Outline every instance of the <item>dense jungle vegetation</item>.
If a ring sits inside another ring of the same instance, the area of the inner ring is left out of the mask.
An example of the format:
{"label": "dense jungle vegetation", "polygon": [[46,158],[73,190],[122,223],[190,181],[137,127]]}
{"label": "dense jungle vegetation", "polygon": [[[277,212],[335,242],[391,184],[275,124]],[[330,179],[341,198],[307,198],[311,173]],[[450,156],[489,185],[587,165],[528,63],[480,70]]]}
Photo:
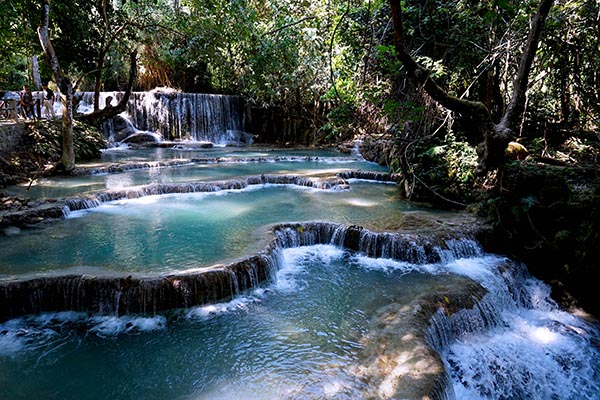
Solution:
{"label": "dense jungle vegetation", "polygon": [[[133,90],[147,90],[165,86],[188,92],[228,93],[242,95],[248,103],[248,120],[257,127],[258,140],[271,143],[319,145],[361,138],[365,155],[403,175],[402,190],[407,197],[449,207],[463,208],[472,203],[492,222],[491,246],[505,252],[513,245],[515,255],[523,258],[542,276],[581,290],[584,304],[595,303],[588,277],[597,267],[600,226],[598,164],[600,129],[600,3],[596,0],[483,0],[369,1],[343,0],[311,1],[291,0],[126,0],[54,1],[50,3],[49,36],[63,71],[78,90],[126,90],[133,51],[137,56],[137,77]],[[0,1],[3,16],[0,22],[0,90],[15,90],[25,83],[33,84],[32,57],[38,56],[42,80],[54,80],[38,38],[43,1]],[[523,54],[529,49],[528,39],[543,5],[550,9],[540,26],[519,109],[512,124],[510,137],[501,140],[501,159],[478,171],[477,145],[484,141],[481,119],[470,112],[454,109],[431,93],[426,86],[433,81],[451,98],[484,104],[492,124],[500,124],[511,103]],[[401,13],[401,25],[391,17],[394,5]],[[418,63],[419,69],[410,68],[410,58]]]}

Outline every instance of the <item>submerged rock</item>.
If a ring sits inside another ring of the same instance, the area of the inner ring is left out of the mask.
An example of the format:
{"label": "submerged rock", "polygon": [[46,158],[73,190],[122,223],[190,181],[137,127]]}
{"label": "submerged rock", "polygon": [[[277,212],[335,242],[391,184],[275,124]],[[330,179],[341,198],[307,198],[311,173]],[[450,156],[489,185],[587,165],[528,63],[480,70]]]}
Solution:
{"label": "submerged rock", "polygon": [[17,227],[11,226],[9,226],[3,229],[3,231],[4,235],[9,236],[16,236],[20,234],[21,230]]}
{"label": "submerged rock", "polygon": [[359,353],[360,363],[351,367],[355,375],[369,383],[364,398],[393,398],[406,399],[413,398],[446,399],[454,398],[450,380],[438,351],[432,345],[432,320],[437,313],[451,318],[453,314],[461,310],[472,309],[483,297],[487,292],[481,285],[467,278],[451,276],[444,286],[438,288],[435,293],[424,294],[407,305],[392,303],[380,309],[370,323],[369,333],[360,340],[364,347]]}

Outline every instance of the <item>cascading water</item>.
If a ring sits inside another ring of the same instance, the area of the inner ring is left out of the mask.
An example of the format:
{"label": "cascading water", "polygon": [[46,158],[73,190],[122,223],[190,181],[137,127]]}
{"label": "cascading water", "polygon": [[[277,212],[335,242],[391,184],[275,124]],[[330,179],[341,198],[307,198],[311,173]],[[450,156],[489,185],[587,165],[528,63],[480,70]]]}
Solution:
{"label": "cascading water", "polygon": [[[413,215],[416,210],[382,200],[395,198],[394,187],[359,180],[396,181],[393,176],[363,172],[318,175],[290,174],[290,163],[308,160],[290,159],[273,174],[237,170],[208,183],[194,180],[134,181],[113,190],[78,196],[55,203],[52,210],[72,216],[31,234],[21,232],[22,248],[14,237],[0,239],[0,265],[5,271],[0,284],[0,398],[44,398],[308,399],[405,398],[457,399],[518,398],[545,399],[598,398],[599,390],[598,324],[561,311],[548,297],[548,288],[528,275],[524,266],[483,252],[476,242],[450,222],[442,234],[427,234],[421,219],[418,231],[405,225],[404,215]],[[174,160],[172,170],[183,172],[190,162],[205,175],[207,167],[231,160]],[[209,269],[202,261],[202,248],[214,248],[222,242],[227,243],[209,263],[224,262]],[[242,245],[233,260],[223,257],[230,247]],[[265,225],[284,221],[310,221],[278,224],[266,236]],[[447,217],[434,213],[435,225],[444,225]],[[78,236],[67,249],[64,242],[74,230]],[[24,271],[39,261],[41,270]],[[213,219],[224,222],[217,225],[204,224]],[[144,270],[153,261],[157,270]],[[236,159],[246,167],[250,159]],[[81,247],[76,241],[96,244]],[[261,161],[274,166],[274,158]],[[160,172],[152,163],[148,171]]]}
{"label": "cascading water", "polygon": [[[236,96],[189,93],[182,93],[170,90],[156,90],[148,92],[136,92],[132,93],[125,112],[116,120],[103,125],[104,133],[109,137],[113,137],[115,142],[119,142],[136,134],[145,133],[152,133],[161,137],[165,140],[191,140],[201,142],[208,142],[221,145],[232,144],[252,144],[252,136],[244,131],[245,118],[243,98]],[[78,112],[87,113],[93,111],[93,93],[85,92],[81,96]],[[100,107],[105,108],[107,99],[112,98],[111,106],[115,106],[122,97],[122,92],[101,92],[100,97]]]}
{"label": "cascading water", "polygon": [[[599,392],[600,354],[593,342],[599,337],[597,325],[561,311],[548,299],[548,287],[529,276],[523,266],[501,257],[484,254],[472,240],[450,239],[433,244],[424,237],[380,234],[357,227],[326,223],[283,224],[274,228],[276,237],[262,257],[271,266],[269,283],[230,302],[199,307],[183,298],[177,306],[187,308],[183,315],[140,317],[127,315],[119,318],[64,313],[6,322],[0,326],[3,333],[0,356],[20,350],[39,358],[33,369],[43,368],[47,355],[66,345],[66,353],[94,353],[95,336],[113,338],[111,347],[122,341],[128,346],[144,348],[146,341],[161,345],[161,354],[169,354],[166,368],[152,368],[154,379],[169,379],[176,365],[195,365],[191,372],[181,372],[182,383],[160,389],[162,397],[227,398],[287,399],[298,398],[392,398],[473,399],[520,398],[543,399],[595,398]],[[264,280],[249,263],[223,274],[214,285],[236,294]],[[198,282],[179,275],[169,284],[192,298]],[[105,295],[106,305],[132,298],[124,283],[116,290],[121,296]],[[59,357],[58,367],[45,370],[73,370],[71,357]],[[382,254],[392,248],[400,248],[391,259],[366,257],[367,253]],[[59,332],[83,330],[88,338],[82,341],[73,332],[58,342]],[[81,395],[84,385],[55,390],[62,397],[70,389]],[[125,398],[150,395],[146,388],[141,392],[126,391]],[[156,295],[148,291],[140,297],[155,305]],[[358,245],[356,252],[348,252],[339,245]],[[102,363],[91,368],[92,373],[104,373]],[[139,382],[145,378],[128,374],[125,378]],[[16,385],[2,382],[14,394]],[[159,291],[159,298],[170,298],[165,292]],[[130,353],[118,345],[116,351]],[[184,360],[178,354],[192,354]],[[433,348],[444,358],[442,363]],[[120,379],[110,378],[119,385]]]}
{"label": "cascading water", "polygon": [[489,293],[470,309],[463,309],[451,316],[439,312],[433,317],[428,333],[428,340],[442,355],[453,385],[452,391],[458,399],[562,399],[597,398],[600,394],[600,350],[597,344],[600,333],[597,322],[580,318],[559,309],[550,297],[550,287],[530,276],[524,266],[498,256],[482,255],[482,257],[453,260],[446,265],[447,271],[470,277],[487,289]]}

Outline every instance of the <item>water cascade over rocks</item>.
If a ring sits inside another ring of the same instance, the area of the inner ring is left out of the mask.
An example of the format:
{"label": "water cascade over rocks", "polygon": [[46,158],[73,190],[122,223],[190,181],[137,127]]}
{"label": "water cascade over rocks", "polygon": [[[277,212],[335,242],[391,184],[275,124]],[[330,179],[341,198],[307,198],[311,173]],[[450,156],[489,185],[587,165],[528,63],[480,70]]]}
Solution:
{"label": "water cascade over rocks", "polygon": [[211,303],[228,299],[271,278],[279,265],[279,253],[282,248],[319,244],[334,244],[372,256],[385,256],[412,263],[430,263],[453,257],[475,254],[480,250],[473,240],[450,238],[433,240],[424,236],[405,234],[376,233],[358,226],[349,226],[331,223],[316,222],[279,225],[273,229],[275,237],[260,253],[229,265],[198,269],[191,271],[158,276],[140,276],[98,277],[74,275],[46,276],[0,282],[0,321],[23,315],[48,311],[82,311],[95,313],[120,315],[132,313],[155,313],[159,311]]}
{"label": "water cascade over rocks", "polygon": [[[101,167],[77,167],[72,171],[72,175],[82,176],[124,172],[133,170],[155,168],[174,167],[188,165],[229,164],[264,163],[289,162],[321,162],[325,163],[340,162],[350,162],[358,159],[355,158],[341,157],[328,157],[324,158],[307,156],[274,156],[272,157],[208,157],[184,159],[176,159],[160,161],[146,162],[134,162],[109,164]],[[393,182],[398,179],[395,174],[390,174],[365,171],[343,171],[337,174],[340,178],[347,179],[359,179],[376,181],[381,182]]]}
{"label": "water cascade over rocks", "polygon": [[375,181],[382,182],[397,183],[401,182],[402,178],[403,177],[399,174],[370,171],[355,170],[351,171],[343,171],[338,174],[341,178],[348,179],[353,179]]}
{"label": "water cascade over rocks", "polygon": [[[462,235],[434,238],[416,234],[384,233],[374,232],[359,226],[320,222],[277,224],[272,229],[273,237],[258,254],[230,264],[159,276],[142,276],[98,277],[75,275],[38,277],[0,283],[0,321],[28,314],[53,311],[74,311],[108,315],[139,314],[153,314],[161,311],[226,301],[247,290],[273,280],[282,264],[282,252],[284,248],[325,244],[331,244],[353,250],[370,257],[384,257],[419,265],[437,263],[464,257],[472,257],[482,254],[478,244]],[[362,355],[363,365],[352,366],[356,375],[378,384],[373,386],[378,395],[400,393],[398,387],[404,387],[407,393],[423,393],[434,399],[451,398],[451,387],[441,359],[438,353],[439,341],[430,328],[431,337],[425,337],[430,319],[441,309],[454,312],[473,305],[487,290],[473,282],[465,281],[466,288],[459,293],[441,291],[414,301],[414,308],[408,318],[391,306],[394,315],[402,320],[395,325],[390,313],[384,313],[385,323],[374,321],[379,327],[373,330]],[[411,363],[415,360],[427,366],[428,372],[416,377],[406,374],[395,373],[390,377],[382,366],[380,357],[389,356],[398,346],[390,346],[389,352],[382,348],[378,337],[385,335],[397,336],[399,325],[413,333],[411,340],[404,340],[403,347],[412,354]],[[386,377],[394,381],[391,390],[385,382]]]}
{"label": "water cascade over rocks", "polygon": [[67,217],[73,212],[99,207],[102,203],[127,199],[135,199],[147,196],[184,193],[192,193],[215,192],[227,190],[239,190],[254,185],[292,185],[323,190],[332,190],[336,191],[349,190],[348,181],[338,177],[313,177],[293,175],[267,175],[263,174],[244,178],[221,181],[161,184],[152,184],[119,190],[111,190],[89,195],[72,197],[60,200],[52,200],[36,207],[4,214],[0,222],[0,228],[13,227],[28,227],[49,219],[57,219]]}
{"label": "water cascade over rocks", "polygon": [[[132,93],[125,113],[103,127],[104,133],[115,142],[126,141],[140,136],[140,132],[157,134],[165,140],[191,140],[224,145],[229,144],[248,144],[252,142],[252,136],[244,131],[245,118],[243,98],[236,96],[189,93],[182,93],[171,90],[162,90],[158,89],[148,92],[136,92]],[[83,113],[90,112],[93,108],[93,92],[88,92],[82,93],[78,111]],[[109,97],[113,99],[110,105],[115,106],[122,97],[122,92],[102,92],[100,98],[100,107],[104,108]]]}
{"label": "water cascade over rocks", "polygon": [[[449,276],[432,291],[422,294],[407,304],[392,302],[377,311],[370,323],[370,328],[362,339],[357,361],[344,367],[348,374],[365,383],[363,398],[424,398],[446,400],[469,398],[573,398],[573,392],[592,399],[598,391],[597,377],[600,371],[587,371],[584,359],[597,357],[597,351],[590,342],[574,346],[568,341],[581,342],[597,336],[582,333],[596,329],[582,320],[560,311],[548,296],[548,287],[529,276],[525,267],[505,258],[483,253],[479,245],[464,232],[433,237],[417,234],[374,232],[359,226],[322,222],[278,224],[272,228],[270,238],[259,253],[233,263],[155,276],[131,275],[110,278],[74,275],[45,276],[0,282],[0,322],[17,316],[48,311],[75,311],[106,315],[151,314],[166,310],[226,301],[250,289],[274,281],[285,263],[284,254],[286,248],[329,244],[356,251],[359,256],[382,257],[391,262],[410,264],[420,270]],[[533,345],[520,343],[514,348],[545,352],[539,357],[540,362],[558,362],[559,368],[549,368],[542,382],[534,382],[531,373],[531,356],[520,362],[505,337],[500,344],[493,338],[506,332],[511,336],[515,329],[529,329],[523,340],[531,340]],[[556,340],[553,347],[535,345]],[[471,337],[476,337],[476,343],[462,344]],[[575,348],[587,353],[574,355]],[[544,316],[549,312],[556,312],[552,317]]]}

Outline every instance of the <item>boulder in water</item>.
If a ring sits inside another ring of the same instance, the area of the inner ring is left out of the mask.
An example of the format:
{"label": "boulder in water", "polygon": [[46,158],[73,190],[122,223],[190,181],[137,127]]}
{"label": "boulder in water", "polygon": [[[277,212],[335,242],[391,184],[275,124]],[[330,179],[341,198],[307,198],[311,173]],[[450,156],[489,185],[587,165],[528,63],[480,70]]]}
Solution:
{"label": "boulder in water", "polygon": [[121,142],[133,134],[137,132],[137,129],[133,126],[129,120],[120,115],[118,115],[112,119],[112,127],[114,131],[114,138],[113,138],[115,142]]}

